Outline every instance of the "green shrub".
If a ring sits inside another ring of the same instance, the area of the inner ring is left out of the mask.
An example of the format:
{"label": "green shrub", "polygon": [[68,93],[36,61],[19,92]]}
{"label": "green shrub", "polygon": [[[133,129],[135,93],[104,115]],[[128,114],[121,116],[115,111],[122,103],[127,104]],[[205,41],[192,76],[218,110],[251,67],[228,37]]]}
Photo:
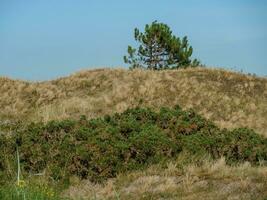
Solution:
{"label": "green shrub", "polygon": [[193,153],[209,153],[212,157],[216,159],[221,157],[225,157],[227,162],[231,164],[237,162],[248,161],[254,164],[258,163],[262,160],[267,160],[267,140],[252,130],[244,128],[234,129],[233,131],[221,130],[217,128],[211,128],[213,129],[198,132],[198,133],[188,136],[182,136],[182,146],[187,150]]}
{"label": "green shrub", "polygon": [[147,108],[139,108],[129,109],[122,113],[95,119],[87,120],[84,116],[78,121],[71,120],[57,121],[52,121],[46,124],[40,123],[34,123],[16,130],[17,134],[10,136],[0,135],[0,177],[12,177],[12,173],[16,168],[15,153],[17,144],[19,148],[22,173],[32,174],[44,172],[55,180],[64,180],[73,175],[83,178],[88,178],[92,181],[97,182],[115,176],[119,173],[131,170],[139,169],[153,163],[163,162],[167,159],[174,158],[182,151],[186,151],[192,154],[210,154],[212,158],[218,158],[224,156],[229,164],[244,161],[249,161],[253,164],[257,164],[262,160],[267,160],[267,140],[253,131],[245,128],[237,129],[230,131],[216,127],[213,123],[196,114],[192,110],[184,111],[178,106],[174,108],[161,108],[159,112],[155,112]]}

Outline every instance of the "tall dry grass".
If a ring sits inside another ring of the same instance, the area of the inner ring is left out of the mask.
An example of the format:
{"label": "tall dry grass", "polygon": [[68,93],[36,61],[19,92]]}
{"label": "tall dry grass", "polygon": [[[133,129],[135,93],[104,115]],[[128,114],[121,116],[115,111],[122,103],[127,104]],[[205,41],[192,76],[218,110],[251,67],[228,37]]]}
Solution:
{"label": "tall dry grass", "polygon": [[131,71],[122,69],[103,69],[83,71],[74,74],[68,77],[60,78],[55,80],[42,82],[29,82],[4,78],[0,78],[0,104],[1,108],[0,113],[0,121],[10,120],[37,121],[46,121],[54,119],[72,118],[76,118],[83,114],[90,118],[101,116],[115,112],[121,112],[127,108],[140,105],[156,108],[163,106],[172,106],[178,104],[186,108],[192,108],[201,114],[210,119],[222,127],[229,128],[244,126],[255,129],[258,132],[267,136],[267,78],[256,77],[218,69],[196,68],[189,69],[158,71],[151,71],[135,70]]}
{"label": "tall dry grass", "polygon": [[71,187],[64,191],[63,196],[73,199],[134,199],[171,199],[194,200],[233,199],[238,199],[249,200],[260,199],[264,200],[267,196],[267,167],[262,166],[252,167],[248,162],[237,166],[229,166],[225,164],[224,158],[214,161],[204,159],[200,162],[196,160],[192,163],[185,164],[180,162],[187,160],[185,153],[175,161],[170,162],[167,166],[163,168],[159,166],[152,166],[146,170],[142,171],[138,171],[126,174],[120,174],[115,179],[111,179],[104,184],[94,184],[89,181],[76,182],[74,181]]}

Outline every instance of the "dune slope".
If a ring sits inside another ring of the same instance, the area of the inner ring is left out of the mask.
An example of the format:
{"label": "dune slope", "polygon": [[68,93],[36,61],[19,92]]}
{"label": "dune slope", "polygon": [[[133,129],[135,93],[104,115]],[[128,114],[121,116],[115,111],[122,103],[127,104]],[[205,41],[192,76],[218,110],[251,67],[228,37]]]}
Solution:
{"label": "dune slope", "polygon": [[55,80],[42,82],[29,82],[4,78],[0,78],[0,105],[2,109],[0,111],[0,118],[2,122],[13,120],[34,121],[48,121],[54,119],[77,118],[81,115],[85,115],[90,118],[123,111],[129,107],[142,106],[146,106],[154,108],[158,108],[162,106],[172,106],[178,104],[185,108],[192,108],[209,119],[213,121],[221,127],[232,128],[246,126],[253,129],[262,134],[267,136],[267,79],[237,73],[218,69],[195,68],[190,69],[159,71],[151,71],[135,70],[131,71],[122,69],[103,69],[83,71],[74,74],[68,77],[60,78]]}

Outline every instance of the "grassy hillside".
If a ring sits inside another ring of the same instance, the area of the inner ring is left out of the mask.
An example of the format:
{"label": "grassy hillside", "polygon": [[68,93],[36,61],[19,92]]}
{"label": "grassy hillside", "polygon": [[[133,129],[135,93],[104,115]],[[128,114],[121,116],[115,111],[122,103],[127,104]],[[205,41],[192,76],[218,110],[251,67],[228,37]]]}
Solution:
{"label": "grassy hillside", "polygon": [[85,115],[90,118],[97,117],[116,112],[121,112],[130,107],[141,106],[156,108],[163,106],[173,106],[178,104],[185,108],[192,108],[200,114],[213,121],[221,127],[232,128],[246,126],[253,129],[262,134],[267,136],[267,79],[258,77],[250,76],[223,70],[202,68],[196,68],[192,69],[187,69],[167,71],[152,71],[113,69],[104,69],[83,71],[64,78],[60,78],[56,80],[34,83],[4,78],[0,78],[0,104],[1,108],[0,113],[0,118],[3,124],[7,120],[40,121],[48,121],[54,119],[77,118],[81,115]]}
{"label": "grassy hillside", "polygon": [[[113,69],[102,69],[85,71],[51,81],[39,82],[29,82],[0,77],[0,199],[34,199],[38,200],[73,199],[203,199],[259,199],[266,200],[267,194],[267,79],[217,69],[195,68],[169,71],[152,71]],[[19,154],[19,161],[21,169],[20,180],[17,180],[17,154]],[[245,126],[254,129],[241,128]]]}

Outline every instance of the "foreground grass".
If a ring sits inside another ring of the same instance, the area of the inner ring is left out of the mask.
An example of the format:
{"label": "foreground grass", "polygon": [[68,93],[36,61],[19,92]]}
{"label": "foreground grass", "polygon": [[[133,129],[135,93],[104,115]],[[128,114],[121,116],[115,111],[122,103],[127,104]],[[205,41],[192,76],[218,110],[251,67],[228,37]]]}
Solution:
{"label": "foreground grass", "polygon": [[185,108],[192,108],[207,118],[211,119],[218,125],[223,128],[234,128],[246,126],[267,137],[267,78],[255,77],[223,70],[202,68],[196,68],[190,69],[158,71],[152,71],[112,69],[92,70],[77,73],[68,77],[55,80],[37,83],[33,83],[22,81],[16,81],[5,78],[0,78],[0,108],[0,124],[6,122],[19,119],[23,121],[41,121],[60,120],[68,118],[73,118],[78,119],[80,115],[85,115],[89,118],[93,118],[116,112],[122,112],[130,107],[143,106],[157,108],[164,106],[173,106],[178,104]]}
{"label": "foreground grass", "polygon": [[215,199],[222,200],[226,199],[263,200],[267,199],[267,167],[260,166],[256,167],[252,167],[249,163],[245,163],[235,166],[226,165],[224,158],[214,161],[209,160],[206,158],[200,158],[196,159],[191,155],[185,154],[180,155],[177,160],[169,163],[165,166],[154,165],[144,171],[140,171],[124,174],[120,174],[117,178],[108,180],[105,184],[95,184],[87,180],[74,184],[62,193],[63,196],[72,199],[107,199],[111,200],[124,199],[141,199],[145,200],[152,199],[167,199],[196,200],[211,200]]}
{"label": "foreground grass", "polygon": [[56,192],[56,188],[52,188],[46,185],[35,185],[29,181],[25,181],[19,183],[19,185],[10,183],[0,187],[0,199],[3,200],[61,200],[65,199],[66,200],[68,198],[63,198],[59,196],[60,195]]}
{"label": "foreground grass", "polygon": [[153,165],[144,170],[138,170],[128,173],[118,174],[115,178],[109,179],[101,183],[93,183],[89,180],[72,177],[69,187],[59,191],[56,185],[44,177],[39,177],[34,179],[29,178],[21,185],[10,184],[0,187],[0,199],[7,200],[78,200],[136,200],[162,199],[203,200],[209,200],[217,199],[222,200],[226,199],[259,200],[265,200],[267,197],[267,166],[252,166],[247,162],[233,166],[227,165],[224,158],[214,160],[207,156],[194,156],[186,152],[182,152],[177,159],[165,164]]}

